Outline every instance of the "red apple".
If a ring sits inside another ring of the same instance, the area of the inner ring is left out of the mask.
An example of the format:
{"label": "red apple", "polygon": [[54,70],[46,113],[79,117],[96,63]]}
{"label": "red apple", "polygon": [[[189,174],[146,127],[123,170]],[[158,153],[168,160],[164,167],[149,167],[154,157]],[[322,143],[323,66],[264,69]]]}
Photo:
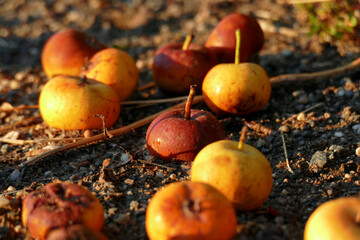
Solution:
{"label": "red apple", "polygon": [[192,87],[185,110],[179,109],[168,111],[158,116],[150,125],[147,130],[146,137],[147,146],[150,154],[168,161],[172,159],[176,159],[182,161],[192,161],[200,150],[208,144],[226,137],[222,126],[212,114],[206,111],[194,109],[190,109],[190,107],[195,91]]}
{"label": "red apple", "polygon": [[45,73],[49,78],[58,74],[71,75],[75,75],[79,76],[82,72],[83,67],[84,67],[89,59],[99,50],[106,48],[106,46],[101,43],[96,39],[82,32],[71,29],[61,31],[54,34],[47,40],[42,51],[41,60],[42,66]]}
{"label": "red apple", "polygon": [[240,61],[245,62],[250,61],[252,57],[258,53],[261,49],[264,43],[264,35],[262,30],[259,24],[256,19],[248,15],[243,14],[239,13],[234,13],[227,16],[220,21],[211,32],[206,41],[205,46],[211,50],[217,57],[218,63],[228,63],[234,61],[236,44],[235,33],[237,29],[241,30],[242,34],[241,43],[242,41],[241,50],[241,57]]}
{"label": "red apple", "polygon": [[156,51],[152,69],[152,76],[156,83],[163,91],[178,94],[187,94],[190,85],[194,85],[201,86],[204,77],[208,71],[215,63],[213,56],[210,53],[205,47],[191,43],[189,46],[185,41],[184,45],[177,43],[168,44],[160,48]]}

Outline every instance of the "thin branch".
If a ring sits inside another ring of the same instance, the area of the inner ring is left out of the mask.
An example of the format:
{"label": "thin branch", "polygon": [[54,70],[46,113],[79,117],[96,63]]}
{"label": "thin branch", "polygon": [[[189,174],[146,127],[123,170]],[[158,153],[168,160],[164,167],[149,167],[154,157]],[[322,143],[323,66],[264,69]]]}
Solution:
{"label": "thin branch", "polygon": [[3,134],[8,131],[11,130],[11,129],[23,124],[29,124],[37,120],[41,119],[41,116],[31,116],[33,117],[24,118],[23,120],[16,122],[12,124],[7,125],[0,128],[0,134]]}
{"label": "thin branch", "polygon": [[281,136],[283,144],[284,152],[286,160],[287,167],[289,172],[293,174],[295,174],[293,170],[291,168],[288,157],[286,145],[284,137],[284,134],[282,130],[281,132]]}
{"label": "thin branch", "polygon": [[322,102],[317,104],[316,104],[298,113],[291,116],[283,121],[282,124],[283,124],[296,118],[299,114],[304,113],[306,113],[315,109],[316,108],[320,107],[321,106],[325,104]]}
{"label": "thin branch", "polygon": [[346,72],[355,71],[359,71],[360,69],[360,58],[357,58],[357,59],[346,65],[336,68],[322,71],[311,73],[290,74],[286,74],[277,76],[270,78],[271,84],[274,85],[286,82],[302,81],[311,80],[322,78],[326,78],[331,77],[342,74],[345,74]]}
{"label": "thin branch", "polygon": [[132,105],[141,104],[152,105],[162,103],[169,103],[173,102],[180,101],[187,99],[187,96],[182,96],[178,97],[163,99],[159,99],[147,100],[143,100],[125,101],[121,102],[121,105]]}
{"label": "thin branch", "polygon": [[0,142],[1,142],[18,145],[29,144],[34,144],[38,143],[49,142],[74,141],[79,140],[84,138],[61,138],[43,139],[38,139],[32,140],[30,139],[26,140],[18,139],[14,139],[0,138]]}
{"label": "thin branch", "polygon": [[[44,158],[60,152],[68,150],[73,148],[80,147],[100,141],[106,139],[106,136],[103,134],[99,134],[94,136],[77,141],[54,149],[43,153],[28,160],[22,163],[21,166],[25,166],[33,164],[43,159]],[[145,118],[123,127],[109,131],[110,134],[114,136],[118,136],[140,127],[149,123],[162,113],[170,110],[180,108],[185,106],[186,100],[180,103],[164,110],[154,114]],[[194,104],[199,103],[203,101],[203,95],[195,97],[193,102]]]}
{"label": "thin branch", "polygon": [[138,87],[136,90],[138,91],[142,91],[149,88],[155,87],[156,83],[155,85],[155,82],[151,82],[149,83],[148,83]]}

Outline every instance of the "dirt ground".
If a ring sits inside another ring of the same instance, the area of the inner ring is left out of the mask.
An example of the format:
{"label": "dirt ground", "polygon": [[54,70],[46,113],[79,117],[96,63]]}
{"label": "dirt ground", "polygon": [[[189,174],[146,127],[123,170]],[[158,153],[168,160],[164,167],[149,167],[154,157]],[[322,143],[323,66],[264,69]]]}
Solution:
{"label": "dirt ground", "polygon": [[[47,79],[41,67],[40,58],[42,47],[51,34],[63,28],[73,28],[84,31],[109,46],[119,46],[133,56],[140,71],[139,86],[152,82],[151,65],[155,50],[161,45],[172,42],[181,42],[186,34],[193,32],[197,43],[203,44],[210,31],[220,19],[232,12],[252,13],[261,23],[267,40],[257,59],[271,77],[287,73],[316,72],[341,66],[360,57],[359,48],[347,42],[341,43],[338,47],[320,43],[316,36],[311,37],[306,34],[306,26],[299,21],[293,6],[281,4],[274,0],[244,1],[160,1],[66,0],[62,1],[22,0],[12,1],[0,0],[0,181],[0,239],[32,239],[21,223],[21,199],[30,192],[56,180],[77,182],[91,190],[100,200],[104,208],[106,221],[102,232],[110,239],[147,239],[145,228],[145,212],[149,200],[158,189],[172,182],[188,180],[191,164],[167,163],[151,157],[145,146],[146,125],[114,138],[123,148],[110,141],[104,141],[52,155],[32,165],[20,167],[21,163],[39,154],[70,142],[75,138],[83,138],[89,131],[65,131],[49,128],[42,120],[37,108],[23,107],[37,105],[39,94]],[[332,199],[356,195],[360,192],[360,135],[359,70],[332,77],[274,85],[270,102],[262,111],[248,116],[218,117],[223,125],[228,139],[238,140],[242,125],[252,123],[246,142],[258,148],[268,159],[272,167],[274,183],[272,192],[265,204],[250,213],[237,212],[238,225],[236,239],[302,239],[305,222],[317,206]],[[144,107],[123,104],[119,121],[112,129],[127,125],[175,104],[167,103]],[[170,97],[155,87],[135,92],[130,100],[162,99]],[[281,131],[283,131],[288,156],[293,173],[289,172],[286,165]],[[111,158],[111,163],[106,171],[111,177],[104,175],[103,162]],[[193,107],[209,110],[203,102]],[[124,149],[133,156],[133,160],[127,161],[129,157]],[[266,127],[270,132],[253,126]],[[98,130],[89,134],[101,134]],[[60,137],[62,141],[53,141]]]}

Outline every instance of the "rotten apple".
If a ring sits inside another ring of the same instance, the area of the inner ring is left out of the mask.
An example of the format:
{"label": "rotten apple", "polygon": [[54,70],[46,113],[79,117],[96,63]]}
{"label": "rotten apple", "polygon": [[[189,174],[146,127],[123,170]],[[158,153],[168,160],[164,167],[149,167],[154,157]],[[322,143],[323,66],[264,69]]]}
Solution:
{"label": "rotten apple", "polygon": [[90,191],[83,187],[70,182],[56,182],[48,184],[41,189],[33,192],[26,196],[23,201],[22,214],[22,223],[27,228],[34,238],[46,239],[48,233],[55,228],[66,227],[75,224],[82,224],[91,229],[98,232],[102,229],[104,222],[104,212],[101,204],[99,201]]}
{"label": "rotten apple", "polygon": [[217,240],[229,240],[235,235],[236,227],[236,217],[234,209],[230,201],[215,188],[205,183],[191,182],[178,182],[168,185],[156,193],[151,200],[146,211],[146,218],[145,223],[146,227],[146,231],[150,240],[166,240],[173,239],[194,240],[198,239]]}
{"label": "rotten apple", "polygon": [[187,93],[190,85],[194,85],[201,86],[203,79],[206,74],[215,64],[214,58],[205,47],[192,43],[190,44],[191,40],[191,36],[188,36],[183,44],[177,43],[168,44],[158,49],[155,54],[152,69],[152,75],[155,82],[162,90],[169,93],[178,94],[178,95]]}
{"label": "rotten apple", "polygon": [[242,44],[241,49],[242,54],[240,60],[242,62],[247,62],[251,60],[261,49],[264,43],[264,35],[262,30],[259,24],[256,19],[249,15],[238,13],[234,13],[227,16],[220,21],[211,32],[206,40],[205,45],[208,48],[216,55],[218,63],[228,63],[233,62],[236,45],[235,32],[238,28],[242,31],[241,39]]}
{"label": "rotten apple", "polygon": [[190,93],[184,110],[182,109],[171,110],[161,114],[155,119],[151,123],[147,130],[146,137],[147,148],[151,155],[169,161],[172,159],[183,161],[192,161],[198,152],[209,143],[225,138],[225,134],[222,126],[216,118],[210,113],[206,111],[194,109],[191,109],[191,105],[195,92],[194,86],[191,86]]}
{"label": "rotten apple", "polygon": [[42,66],[45,73],[49,78],[57,74],[76,75],[80,75],[88,60],[98,51],[107,47],[104,44],[100,43],[97,39],[82,32],[72,29],[67,29],[53,34],[46,42],[42,51],[41,60]]}

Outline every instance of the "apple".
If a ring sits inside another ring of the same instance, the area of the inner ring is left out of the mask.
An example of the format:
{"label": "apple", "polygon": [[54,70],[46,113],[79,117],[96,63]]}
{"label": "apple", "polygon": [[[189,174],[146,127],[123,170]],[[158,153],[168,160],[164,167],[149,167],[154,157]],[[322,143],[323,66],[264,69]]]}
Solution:
{"label": "apple", "polygon": [[262,30],[259,24],[256,19],[249,15],[238,13],[234,13],[227,16],[220,21],[211,32],[208,37],[205,43],[205,47],[209,48],[217,57],[218,63],[228,63],[233,62],[236,45],[235,32],[238,29],[240,29],[242,33],[241,40],[242,44],[241,49],[242,54],[240,60],[242,62],[247,62],[251,60],[261,49],[264,43],[264,35]]}
{"label": "apple", "polygon": [[206,74],[215,63],[213,56],[210,53],[205,47],[191,43],[191,36],[187,36],[184,44],[174,43],[166,45],[158,49],[155,53],[152,69],[152,75],[155,82],[163,91],[178,95],[187,93],[190,85],[194,85],[201,86],[203,79]]}
{"label": "apple", "polygon": [[178,182],[170,184],[157,192],[152,198],[147,208],[145,221],[146,231],[150,240],[160,240],[173,239],[194,240],[198,239],[217,240],[226,240],[230,239],[235,235],[236,229],[236,218],[235,211],[230,201],[216,189],[208,184],[185,181],[186,182]]}
{"label": "apple", "polygon": [[39,107],[41,115],[44,121],[51,127],[68,130],[73,129],[77,129],[81,130],[86,129],[102,129],[103,127],[101,119],[95,116],[95,114],[103,115],[105,119],[106,127],[110,127],[115,124],[118,119],[120,112],[120,105],[118,97],[112,88],[100,82],[82,77],[58,75],[49,80],[44,86],[40,94],[39,101]]}
{"label": "apple", "polygon": [[206,75],[203,82],[202,89],[205,103],[212,111],[219,115],[244,115],[253,113],[258,111],[265,107],[270,98],[271,92],[271,83],[265,70],[260,65],[252,63],[240,63],[239,56],[241,34],[239,30],[236,31],[237,47],[235,53],[235,63],[224,63],[214,66]]}
{"label": "apple", "polygon": [[88,64],[84,71],[84,75],[88,78],[95,79],[111,87],[118,95],[120,102],[130,97],[134,91],[137,85],[139,77],[139,72],[136,66],[135,60],[126,52],[122,50],[114,48],[108,48],[99,51],[90,59]]}
{"label": "apple", "polygon": [[304,240],[356,240],[360,239],[360,196],[355,196],[351,197],[343,197],[336,199],[328,201],[322,204],[312,213],[307,221],[304,232]]}
{"label": "apple", "polygon": [[250,211],[262,205],[271,193],[273,182],[271,166],[266,158],[260,151],[253,147],[244,143],[246,131],[246,127],[244,127],[239,142],[228,140],[222,140],[211,143],[202,149],[195,158],[191,170],[191,181],[208,183],[216,188],[226,196],[234,205],[238,210],[245,211]]}
{"label": "apple", "polygon": [[91,229],[98,232],[102,229],[104,222],[104,212],[101,204],[99,201],[90,191],[83,187],[70,182],[54,182],[46,185],[41,189],[32,192],[23,199],[22,212],[22,223],[27,228],[34,238],[46,239],[47,234],[54,228],[65,227],[75,224],[82,224]]}
{"label": "apple", "polygon": [[166,161],[174,159],[182,161],[192,161],[196,155],[203,147],[212,142],[225,138],[224,129],[217,119],[210,113],[206,111],[194,109],[191,109],[191,104],[196,91],[193,85],[191,88],[185,109],[179,109],[171,110],[161,114],[151,122],[146,133],[146,141],[148,150],[151,155],[158,157]]}
{"label": "apple", "polygon": [[93,37],[90,36],[85,33],[72,29],[67,29],[53,34],[46,42],[43,48],[41,56],[41,61],[44,72],[49,78],[57,74],[72,75],[80,75],[87,61],[99,50],[106,48],[106,46]]}

